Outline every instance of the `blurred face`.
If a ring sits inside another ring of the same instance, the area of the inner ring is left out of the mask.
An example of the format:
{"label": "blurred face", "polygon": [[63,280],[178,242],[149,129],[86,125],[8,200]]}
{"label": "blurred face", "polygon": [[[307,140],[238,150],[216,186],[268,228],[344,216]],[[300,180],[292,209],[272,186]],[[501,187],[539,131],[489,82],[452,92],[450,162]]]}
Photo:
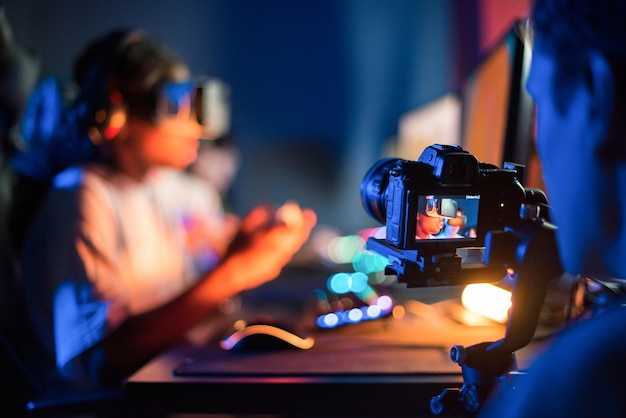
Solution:
{"label": "blurred face", "polygon": [[132,115],[127,120],[117,147],[118,151],[122,153],[122,158],[130,163],[136,165],[139,173],[155,166],[166,166],[178,169],[184,169],[196,160],[199,146],[199,139],[201,135],[201,128],[195,115],[192,111],[192,87],[186,86],[189,75],[187,68],[181,65],[173,68],[170,75],[172,81],[165,84],[157,103],[155,121],[148,121]]}
{"label": "blurred face", "polygon": [[440,232],[443,227],[443,218],[439,217],[430,217],[423,214],[417,214],[417,221],[416,234],[417,238],[422,239],[429,238],[429,235],[434,235]]}
{"label": "blurred face", "polygon": [[557,75],[555,58],[542,47],[541,39],[536,37],[531,67],[527,87],[537,104],[537,148],[542,163],[544,179],[554,222],[558,228],[557,239],[562,263],[565,269],[573,275],[589,269],[590,264],[596,262],[603,230],[603,216],[590,212],[600,204],[599,199],[606,195],[606,180],[602,175],[602,169],[595,157],[595,150],[599,133],[597,117],[591,110],[591,97],[588,80],[578,79],[573,81],[571,86],[572,96],[564,110],[557,111],[553,95],[553,88]]}
{"label": "blurred face", "polygon": [[129,148],[135,153],[135,157],[146,166],[167,166],[178,169],[184,169],[196,160],[199,145],[200,125],[192,118],[174,118],[161,119],[156,125],[141,119],[130,119],[127,124],[128,135],[133,138]]}

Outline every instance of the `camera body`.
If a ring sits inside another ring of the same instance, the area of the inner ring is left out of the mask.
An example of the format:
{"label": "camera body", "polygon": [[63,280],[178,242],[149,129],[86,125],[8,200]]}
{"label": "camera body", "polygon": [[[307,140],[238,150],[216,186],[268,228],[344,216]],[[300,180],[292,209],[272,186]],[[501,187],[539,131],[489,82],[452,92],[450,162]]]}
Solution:
{"label": "camera body", "polygon": [[[483,247],[485,235],[488,231],[501,230],[509,223],[519,218],[520,207],[526,201],[526,193],[518,178],[523,167],[510,165],[510,168],[501,169],[489,164],[479,163],[476,158],[459,146],[435,144],[426,148],[417,161],[390,158],[378,161],[368,172],[361,183],[361,195],[363,206],[368,214],[386,226],[386,242],[398,250],[418,250],[432,253],[453,252],[459,247]],[[420,218],[436,224],[436,217],[444,224],[464,225],[453,236],[432,232],[427,236],[420,236]],[[462,215],[464,222],[457,222]]]}
{"label": "camera body", "polygon": [[479,163],[476,158],[459,146],[434,144],[426,148],[417,161],[390,158],[377,161],[365,175],[361,185],[361,198],[364,209],[373,218],[386,225],[385,238],[369,238],[365,247],[387,258],[386,274],[396,274],[399,282],[404,282],[410,287],[439,286],[500,281],[506,274],[506,264],[494,261],[503,250],[510,259],[513,243],[492,244],[494,237],[520,222],[521,218],[549,220],[547,198],[541,190],[524,188],[519,180],[524,175],[524,166],[506,162],[503,169],[487,163]]}

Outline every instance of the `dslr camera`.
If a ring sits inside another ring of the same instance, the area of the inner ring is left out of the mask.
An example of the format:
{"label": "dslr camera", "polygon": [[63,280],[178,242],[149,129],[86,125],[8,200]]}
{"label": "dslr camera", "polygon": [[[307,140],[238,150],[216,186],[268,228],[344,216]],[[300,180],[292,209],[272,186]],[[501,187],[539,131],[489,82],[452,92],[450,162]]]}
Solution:
{"label": "dslr camera", "polygon": [[369,238],[367,248],[389,258],[386,274],[396,274],[400,282],[406,282],[409,287],[417,287],[461,284],[490,281],[488,276],[493,274],[493,281],[500,281],[507,273],[502,266],[488,267],[482,259],[486,236],[493,231],[501,231],[520,218],[520,211],[525,204],[548,204],[544,193],[535,189],[524,189],[519,179],[524,175],[524,166],[506,162],[503,168],[478,162],[477,158],[459,146],[434,144],[426,148],[417,161],[389,158],[376,162],[365,175],[360,188],[362,204],[367,213],[386,227],[385,238]]}

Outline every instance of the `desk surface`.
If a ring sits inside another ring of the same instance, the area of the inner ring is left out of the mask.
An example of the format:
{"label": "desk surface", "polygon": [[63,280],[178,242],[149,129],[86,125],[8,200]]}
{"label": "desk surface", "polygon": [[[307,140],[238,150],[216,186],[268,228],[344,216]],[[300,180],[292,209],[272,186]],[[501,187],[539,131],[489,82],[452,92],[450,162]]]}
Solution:
{"label": "desk surface", "polygon": [[[191,413],[267,414],[297,416],[430,416],[429,400],[446,388],[459,388],[462,383],[461,368],[449,360],[449,348],[454,345],[468,346],[481,342],[499,340],[504,334],[505,326],[493,323],[470,326],[462,324],[454,316],[455,301],[444,301],[431,304],[409,301],[404,304],[407,313],[401,318],[386,318],[315,333],[316,343],[312,349],[264,353],[234,353],[221,350],[214,338],[205,343],[180,345],[152,361],[128,379],[126,386],[129,402],[143,411]],[[538,350],[532,345],[516,354],[520,368],[524,368]]]}

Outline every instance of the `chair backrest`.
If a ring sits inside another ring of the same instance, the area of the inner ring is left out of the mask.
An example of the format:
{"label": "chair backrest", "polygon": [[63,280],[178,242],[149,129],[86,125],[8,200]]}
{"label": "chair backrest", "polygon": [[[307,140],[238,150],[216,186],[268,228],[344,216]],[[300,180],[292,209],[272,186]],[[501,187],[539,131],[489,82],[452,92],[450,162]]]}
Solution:
{"label": "chair backrest", "polygon": [[19,286],[17,259],[8,235],[7,220],[11,198],[12,174],[5,161],[0,160],[0,227],[0,403],[3,413],[17,417],[24,413],[27,400],[38,394],[36,383],[27,372],[20,357],[18,345],[18,337],[20,330],[20,322],[25,317],[19,309],[23,308]]}
{"label": "chair backrest", "polygon": [[126,406],[124,389],[109,389],[70,393],[59,395],[49,395],[44,393],[36,376],[27,367],[22,357],[26,348],[23,343],[28,332],[32,331],[29,326],[18,269],[18,251],[15,247],[15,243],[9,233],[8,222],[10,211],[14,204],[11,188],[15,183],[15,179],[5,160],[0,159],[0,416],[16,418],[29,417],[78,417],[99,416],[116,417],[134,416]]}
{"label": "chair backrest", "polygon": [[0,404],[2,409],[2,413],[12,417],[19,417],[26,416],[26,406],[29,400],[39,395],[38,394],[28,374],[24,368],[18,352],[16,351],[9,335],[2,330],[0,333]]}

